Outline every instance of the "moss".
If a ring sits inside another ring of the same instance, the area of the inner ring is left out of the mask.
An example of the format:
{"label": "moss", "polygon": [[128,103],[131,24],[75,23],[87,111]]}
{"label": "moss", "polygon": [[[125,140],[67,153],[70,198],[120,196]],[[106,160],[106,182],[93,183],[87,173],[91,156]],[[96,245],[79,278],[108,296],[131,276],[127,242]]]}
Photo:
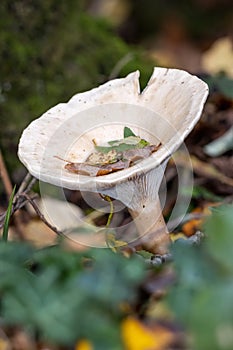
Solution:
{"label": "moss", "polygon": [[138,50],[129,46],[115,34],[112,28],[104,20],[93,18],[85,12],[85,1],[80,1],[69,0],[62,2],[51,0],[36,2],[28,0],[20,0],[16,1],[2,0],[0,6],[1,21],[0,26],[0,50],[1,64],[0,91],[0,114],[1,122],[0,137],[1,147],[7,150],[8,155],[6,160],[11,170],[19,165],[16,154],[19,136],[28,123],[40,115],[50,107],[60,102],[65,102],[75,93],[92,88],[108,80],[113,68],[122,57],[132,52],[132,60],[118,74],[124,75],[135,69],[142,69],[142,79],[144,84],[152,69],[152,63],[148,62]]}

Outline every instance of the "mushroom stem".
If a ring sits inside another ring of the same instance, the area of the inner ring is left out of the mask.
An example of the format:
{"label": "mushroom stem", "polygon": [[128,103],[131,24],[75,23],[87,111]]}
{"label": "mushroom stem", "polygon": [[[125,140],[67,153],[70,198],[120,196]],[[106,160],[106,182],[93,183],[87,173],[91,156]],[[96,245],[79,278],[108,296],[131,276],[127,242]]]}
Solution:
{"label": "mushroom stem", "polygon": [[139,212],[134,210],[128,209],[134,221],[138,231],[139,238],[135,243],[134,241],[134,246],[139,247],[154,254],[164,255],[164,254],[168,253],[168,247],[170,240],[167,228],[162,214],[159,197],[158,199],[151,202],[149,206],[144,208]]}
{"label": "mushroom stem", "polygon": [[170,241],[168,231],[162,214],[158,192],[163,178],[164,172],[167,163],[166,159],[161,165],[146,173],[129,178],[128,181],[123,182],[114,187],[106,189],[104,193],[112,197],[119,200],[126,205],[134,221],[137,228],[139,237],[134,242],[130,242],[131,245],[144,249],[154,254],[162,255],[168,253],[168,246]]}

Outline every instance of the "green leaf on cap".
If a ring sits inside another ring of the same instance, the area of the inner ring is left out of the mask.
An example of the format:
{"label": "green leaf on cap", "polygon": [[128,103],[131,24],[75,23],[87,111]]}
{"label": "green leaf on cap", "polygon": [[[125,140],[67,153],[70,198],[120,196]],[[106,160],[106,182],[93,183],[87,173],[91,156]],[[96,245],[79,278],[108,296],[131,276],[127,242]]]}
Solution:
{"label": "green leaf on cap", "polygon": [[138,136],[134,134],[132,130],[128,127],[124,127],[124,138],[126,138],[130,136]]}

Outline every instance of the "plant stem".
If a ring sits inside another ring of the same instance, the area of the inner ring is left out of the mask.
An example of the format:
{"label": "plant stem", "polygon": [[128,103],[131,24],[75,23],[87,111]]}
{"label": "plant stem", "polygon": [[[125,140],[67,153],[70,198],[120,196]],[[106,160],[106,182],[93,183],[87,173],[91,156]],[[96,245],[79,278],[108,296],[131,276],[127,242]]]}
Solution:
{"label": "plant stem", "polygon": [[11,193],[8,206],[4,223],[3,230],[2,239],[3,241],[7,241],[8,239],[9,223],[11,215],[12,208],[14,197],[16,186],[14,186],[12,193]]}

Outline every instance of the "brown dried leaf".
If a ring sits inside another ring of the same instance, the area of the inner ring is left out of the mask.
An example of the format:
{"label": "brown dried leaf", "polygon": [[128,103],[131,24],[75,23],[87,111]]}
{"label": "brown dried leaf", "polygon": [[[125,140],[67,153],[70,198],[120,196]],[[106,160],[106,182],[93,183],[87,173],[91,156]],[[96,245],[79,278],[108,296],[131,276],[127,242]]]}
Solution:
{"label": "brown dried leaf", "polygon": [[[152,153],[158,150],[161,145],[160,143],[158,146],[152,145],[147,146],[143,148],[137,148],[124,151],[120,154],[116,152],[111,151],[107,153],[97,152],[92,154],[88,157],[86,162],[80,163],[73,163],[71,162],[65,165],[65,169],[73,173],[82,175],[93,176],[100,176],[105,175],[128,168],[130,166],[134,165],[137,161],[148,158]],[[115,163],[112,159],[116,159]]]}
{"label": "brown dried leaf", "polygon": [[90,164],[88,165],[92,165],[96,166],[114,163],[121,159],[122,155],[123,154],[119,154],[116,150],[111,150],[107,153],[99,152],[95,152],[93,153],[87,158],[86,163]]}
{"label": "brown dried leaf", "polygon": [[69,171],[70,172],[77,174],[91,176],[97,176],[98,170],[99,172],[100,167],[92,165],[90,165],[86,163],[69,163],[65,165],[65,169]]}
{"label": "brown dried leaf", "polygon": [[128,151],[123,152],[123,156],[125,160],[126,158],[130,163],[131,164],[136,162],[139,160],[145,159],[149,157],[152,153],[158,150],[161,145],[160,143],[158,146],[152,145],[144,147],[145,148],[126,150]]}
{"label": "brown dried leaf", "polygon": [[71,172],[82,175],[93,176],[100,176],[110,174],[110,173],[125,169],[129,167],[129,161],[120,161],[110,164],[99,166],[90,165],[86,162],[82,163],[69,163],[65,165],[65,169],[66,169]]}

